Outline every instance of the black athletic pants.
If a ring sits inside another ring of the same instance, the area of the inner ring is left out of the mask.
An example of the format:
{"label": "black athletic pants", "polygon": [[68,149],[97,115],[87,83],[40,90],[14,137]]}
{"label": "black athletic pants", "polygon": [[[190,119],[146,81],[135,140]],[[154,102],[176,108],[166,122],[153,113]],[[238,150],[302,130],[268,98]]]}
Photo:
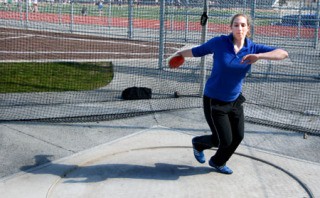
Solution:
{"label": "black athletic pants", "polygon": [[203,105],[205,117],[208,124],[212,132],[212,135],[199,136],[194,138],[193,141],[196,149],[200,151],[214,147],[219,147],[215,155],[210,158],[216,165],[221,166],[225,164],[230,158],[233,154],[241,142],[244,136],[244,117],[243,108],[242,104],[245,100],[244,96],[240,95],[235,101],[231,102],[225,102],[217,100],[204,96],[203,99]]}

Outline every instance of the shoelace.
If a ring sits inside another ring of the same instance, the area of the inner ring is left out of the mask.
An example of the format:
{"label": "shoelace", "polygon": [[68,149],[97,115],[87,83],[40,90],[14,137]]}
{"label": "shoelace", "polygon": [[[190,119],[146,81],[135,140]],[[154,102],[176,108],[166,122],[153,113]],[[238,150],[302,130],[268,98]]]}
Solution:
{"label": "shoelace", "polygon": [[198,150],[194,149],[194,154],[197,156],[201,156],[201,154]]}

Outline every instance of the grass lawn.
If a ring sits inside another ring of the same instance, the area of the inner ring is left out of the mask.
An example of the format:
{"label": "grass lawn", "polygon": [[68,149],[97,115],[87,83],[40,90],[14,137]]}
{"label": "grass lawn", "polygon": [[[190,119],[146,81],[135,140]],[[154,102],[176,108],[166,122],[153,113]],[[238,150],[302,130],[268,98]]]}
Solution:
{"label": "grass lawn", "polygon": [[0,63],[0,93],[10,93],[33,92],[55,92],[70,91],[93,90],[105,86],[110,83],[113,77],[113,68],[111,62],[94,62],[90,63],[88,62],[84,63],[74,62],[46,62],[44,63],[27,62],[23,63]]}

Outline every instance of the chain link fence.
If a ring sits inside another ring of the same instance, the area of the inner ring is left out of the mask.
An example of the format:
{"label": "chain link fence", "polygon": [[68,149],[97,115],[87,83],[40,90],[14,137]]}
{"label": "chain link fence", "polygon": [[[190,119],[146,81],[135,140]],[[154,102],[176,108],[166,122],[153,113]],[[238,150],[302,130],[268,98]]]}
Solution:
{"label": "chain link fence", "polygon": [[[320,101],[319,92],[320,84],[319,15],[319,1],[260,0],[196,1],[192,0],[146,1],[140,0],[130,1],[10,1],[5,0],[0,7],[0,21],[2,46],[0,53],[3,71],[8,70],[7,62],[19,62],[22,66],[28,62],[40,62],[43,68],[49,62],[113,62],[113,78],[111,83],[97,89],[82,91],[38,92],[4,92],[0,93],[1,106],[0,120],[25,120],[44,119],[48,120],[93,119],[113,119],[119,117],[173,109],[197,107],[202,107],[201,96],[204,82],[210,74],[212,66],[212,56],[201,59],[188,59],[180,70],[171,70],[166,65],[166,58],[177,50],[197,45],[214,36],[230,33],[229,20],[236,13],[245,13],[252,18],[251,34],[254,42],[280,47],[288,50],[290,58],[281,62],[261,61],[255,65],[247,76],[243,91],[247,99],[246,106],[246,119],[252,122],[318,134],[320,133]],[[151,100],[144,101],[125,101],[121,99],[121,92],[129,86],[143,86],[152,88],[153,96]],[[206,27],[200,26],[200,18],[205,10],[209,18]],[[175,92],[179,92],[180,98],[173,98]],[[8,84],[7,80],[1,84]]]}

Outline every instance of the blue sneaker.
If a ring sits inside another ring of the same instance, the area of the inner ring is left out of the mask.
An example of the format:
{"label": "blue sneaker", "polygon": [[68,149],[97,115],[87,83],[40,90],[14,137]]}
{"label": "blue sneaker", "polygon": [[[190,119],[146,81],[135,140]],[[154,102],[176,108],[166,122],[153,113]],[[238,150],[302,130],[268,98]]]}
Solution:
{"label": "blue sneaker", "polygon": [[196,150],[194,145],[192,140],[193,150],[194,156],[198,162],[203,164],[204,162],[205,164],[206,158],[205,160],[205,156],[203,151],[198,151],[197,148]]}
{"label": "blue sneaker", "polygon": [[219,172],[225,174],[232,174],[233,172],[230,168],[225,165],[221,166],[218,166],[213,163],[212,160],[209,160],[209,165],[214,168]]}

